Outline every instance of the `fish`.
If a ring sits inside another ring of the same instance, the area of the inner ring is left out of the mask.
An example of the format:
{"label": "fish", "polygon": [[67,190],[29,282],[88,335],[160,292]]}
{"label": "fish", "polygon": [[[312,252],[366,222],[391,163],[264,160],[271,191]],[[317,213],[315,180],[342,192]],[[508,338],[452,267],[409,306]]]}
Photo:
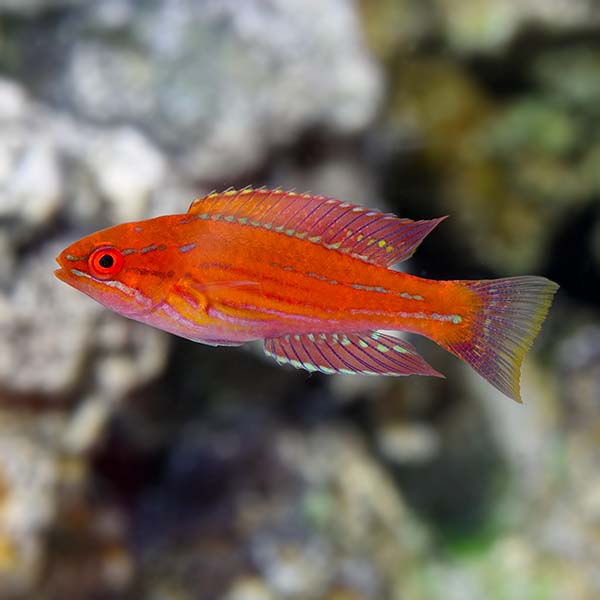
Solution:
{"label": "fish", "polygon": [[444,377],[420,356],[414,346],[394,332],[407,332],[424,336],[458,357],[509,398],[521,402],[520,373],[523,359],[539,332],[559,285],[541,276],[521,276],[482,280],[430,280],[391,268],[410,258],[423,240],[447,217],[415,221],[329,197],[280,189],[248,188],[213,192],[192,202],[187,213],[168,215],[109,227],[78,240],[57,255],[56,277],[119,314],[178,336],[206,344],[235,346],[262,339],[265,354],[279,363],[314,373],[404,376],[413,374]]}

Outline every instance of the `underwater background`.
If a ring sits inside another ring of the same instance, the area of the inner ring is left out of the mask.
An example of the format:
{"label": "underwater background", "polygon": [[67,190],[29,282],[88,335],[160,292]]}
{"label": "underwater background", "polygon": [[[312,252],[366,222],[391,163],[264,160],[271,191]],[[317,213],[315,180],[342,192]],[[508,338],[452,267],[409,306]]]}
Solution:
{"label": "underwater background", "polygon": [[[591,599],[600,597],[600,2],[583,0],[0,0],[0,598],[54,600],[366,600]],[[427,341],[415,341],[423,355],[448,379],[323,376],[282,368],[263,356],[260,347],[208,348],[121,318],[53,278],[55,254],[81,236],[115,223],[186,211],[191,200],[212,190],[262,184],[324,194],[416,219],[450,215],[402,268],[422,277],[474,279],[522,274],[545,275],[562,285],[543,329],[525,362],[522,383],[524,406],[508,400],[459,361]]]}

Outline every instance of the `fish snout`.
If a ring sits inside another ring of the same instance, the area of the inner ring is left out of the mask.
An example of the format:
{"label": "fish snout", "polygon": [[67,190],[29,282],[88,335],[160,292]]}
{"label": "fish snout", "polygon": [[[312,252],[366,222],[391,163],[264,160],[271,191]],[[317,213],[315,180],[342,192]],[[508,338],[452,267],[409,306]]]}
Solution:
{"label": "fish snout", "polygon": [[64,262],[63,256],[64,252],[61,252],[55,259],[56,263],[58,264],[60,268],[54,270],[54,275],[62,281],[65,281],[67,273]]}
{"label": "fish snout", "polygon": [[82,259],[74,256],[69,252],[70,248],[66,248],[54,259],[60,268],[54,270],[55,276],[62,281],[69,283],[72,278],[71,272]]}
{"label": "fish snout", "polygon": [[61,268],[54,270],[54,274],[59,280],[64,281],[66,282],[67,278],[67,274],[65,270]]}

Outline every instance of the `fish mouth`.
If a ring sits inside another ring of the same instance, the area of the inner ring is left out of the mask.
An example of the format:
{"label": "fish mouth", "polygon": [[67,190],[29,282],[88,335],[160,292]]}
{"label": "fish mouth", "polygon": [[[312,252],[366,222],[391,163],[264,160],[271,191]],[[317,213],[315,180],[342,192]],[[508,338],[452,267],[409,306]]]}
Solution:
{"label": "fish mouth", "polygon": [[65,269],[61,268],[54,270],[54,274],[58,279],[62,281],[66,281],[67,277],[67,273]]}
{"label": "fish mouth", "polygon": [[64,263],[62,259],[62,254],[54,258],[59,267],[58,269],[54,270],[54,274],[59,280],[63,281],[67,280],[69,273],[67,268],[66,270]]}

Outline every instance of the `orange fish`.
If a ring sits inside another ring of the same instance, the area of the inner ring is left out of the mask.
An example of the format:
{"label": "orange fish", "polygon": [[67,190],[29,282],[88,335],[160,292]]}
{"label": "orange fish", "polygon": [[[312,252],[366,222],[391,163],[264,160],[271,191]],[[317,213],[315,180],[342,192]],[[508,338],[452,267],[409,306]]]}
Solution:
{"label": "orange fish", "polygon": [[434,281],[391,270],[391,266],[410,257],[424,238],[444,219],[412,221],[331,198],[280,190],[246,189],[213,193],[194,201],[186,214],[170,215],[112,227],[85,237],[64,250],[58,257],[57,277],[118,313],[189,339],[212,345],[239,345],[250,340],[263,339],[265,353],[281,364],[288,364],[311,372],[378,375],[422,375],[443,376],[426,363],[411,344],[381,330],[401,330],[424,335],[465,361],[505,395],[520,401],[519,379],[522,360],[540,329],[558,286],[545,278],[530,276],[474,281]]}

